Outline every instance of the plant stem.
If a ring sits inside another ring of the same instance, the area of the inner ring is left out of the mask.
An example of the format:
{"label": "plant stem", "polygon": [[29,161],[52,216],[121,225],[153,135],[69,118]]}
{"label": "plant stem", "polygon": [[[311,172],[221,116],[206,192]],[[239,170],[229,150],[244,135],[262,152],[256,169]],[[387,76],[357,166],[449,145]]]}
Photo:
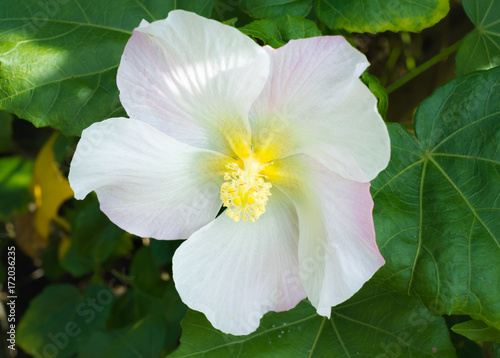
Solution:
{"label": "plant stem", "polygon": [[459,41],[449,47],[422,64],[393,83],[386,88],[388,94],[405,84],[412,79],[439,62],[443,59],[447,57],[458,49],[462,41],[463,40],[459,40]]}

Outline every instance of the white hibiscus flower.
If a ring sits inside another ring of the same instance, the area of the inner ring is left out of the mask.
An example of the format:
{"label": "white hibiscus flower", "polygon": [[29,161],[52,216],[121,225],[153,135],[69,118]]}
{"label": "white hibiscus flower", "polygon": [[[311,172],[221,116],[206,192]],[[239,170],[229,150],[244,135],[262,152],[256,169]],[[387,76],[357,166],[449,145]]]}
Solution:
{"label": "white hibiscus flower", "polygon": [[[166,19],[149,24],[145,21],[133,32],[122,57],[117,76],[121,102],[131,119],[113,118],[92,125],[83,132],[72,163],[69,178],[77,199],[83,199],[91,190],[96,192],[103,212],[115,223],[132,234],[164,240],[187,239],[176,252],[173,261],[173,277],[182,300],[191,308],[203,312],[217,329],[237,335],[248,334],[258,327],[260,318],[267,312],[289,310],[307,296],[320,315],[329,316],[332,307],[351,297],[385,263],[376,245],[372,213],[373,204],[368,183],[389,163],[390,147],[387,129],[376,108],[376,99],[358,78],[368,65],[367,59],[340,36],[331,36],[294,40],[279,49],[259,46],[235,28],[183,11],[172,11]],[[226,212],[215,217],[223,205]]]}

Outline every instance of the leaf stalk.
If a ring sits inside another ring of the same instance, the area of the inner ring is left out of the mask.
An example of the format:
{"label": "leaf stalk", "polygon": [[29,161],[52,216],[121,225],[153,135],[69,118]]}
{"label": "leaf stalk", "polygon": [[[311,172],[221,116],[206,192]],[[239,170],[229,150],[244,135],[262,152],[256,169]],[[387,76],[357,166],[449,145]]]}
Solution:
{"label": "leaf stalk", "polygon": [[385,88],[388,94],[392,92],[405,84],[420,74],[436,64],[456,51],[457,51],[463,39],[461,39],[452,45],[425,62],[396,81],[390,85]]}

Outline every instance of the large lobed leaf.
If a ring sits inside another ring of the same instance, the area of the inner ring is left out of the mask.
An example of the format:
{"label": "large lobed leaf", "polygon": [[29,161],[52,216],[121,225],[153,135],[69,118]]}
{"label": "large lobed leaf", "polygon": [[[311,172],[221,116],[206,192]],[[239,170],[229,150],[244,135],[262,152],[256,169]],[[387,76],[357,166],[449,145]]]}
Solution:
{"label": "large lobed leaf", "polygon": [[449,0],[421,0],[417,1],[407,0],[315,0],[314,5],[316,13],[321,21],[322,21],[329,27],[333,29],[344,29],[350,32],[365,32],[374,33],[386,31],[406,31],[417,32],[432,26],[445,17],[449,10]]}
{"label": "large lobed leaf", "polygon": [[456,55],[456,73],[459,75],[467,74],[477,70],[482,70],[492,68],[500,65],[500,0],[463,0],[462,4],[468,16],[476,27],[476,28],[465,37]]}
{"label": "large lobed leaf", "polygon": [[170,10],[180,7],[209,17],[214,0],[190,1],[133,0],[81,1],[55,0],[40,1],[30,0],[1,0],[0,5],[0,109],[4,109],[30,121],[38,127],[50,126],[60,130],[67,135],[79,135],[83,129],[95,122],[114,116],[120,116],[125,114],[120,104],[116,84],[116,71],[125,45],[133,30],[144,18],[148,21],[165,18]]}
{"label": "large lobed leaf", "polygon": [[374,214],[378,245],[387,263],[376,276],[388,289],[417,296],[432,310],[440,314],[466,314],[483,321],[493,327],[500,328],[500,167],[500,68],[478,72],[453,80],[438,90],[421,104],[416,114],[415,123],[416,138],[398,125],[390,125],[392,154],[389,167],[372,182],[372,191],[375,203]]}
{"label": "large lobed leaf", "polygon": [[238,336],[226,335],[213,328],[203,314],[190,310],[182,323],[183,331],[180,348],[169,357],[173,358],[190,357],[238,357],[242,358],[259,357],[372,357],[385,356],[418,357],[436,356],[443,357],[455,357],[454,350],[449,340],[447,329],[442,318],[433,316],[417,299],[393,293],[367,285],[348,301],[334,308],[330,319],[317,315],[314,308],[306,301],[301,302],[296,308],[287,312],[269,313],[261,320],[261,324],[257,331],[247,336]]}

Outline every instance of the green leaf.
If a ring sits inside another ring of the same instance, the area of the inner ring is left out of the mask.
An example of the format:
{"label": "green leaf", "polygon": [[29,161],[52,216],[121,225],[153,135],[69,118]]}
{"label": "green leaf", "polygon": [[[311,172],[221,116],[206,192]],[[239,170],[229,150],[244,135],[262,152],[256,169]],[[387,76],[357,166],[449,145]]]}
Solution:
{"label": "green leaf", "polygon": [[4,109],[32,122],[36,127],[49,126],[60,130],[67,135],[80,135],[81,131],[94,122],[108,118],[125,115],[118,98],[118,90],[116,86],[116,71],[125,45],[133,30],[144,19],[151,21],[165,18],[170,10],[181,8],[209,16],[213,6],[213,0],[192,1],[160,0],[121,0],[72,2],[65,0],[32,1],[22,0],[1,0],[0,8],[0,109]]}
{"label": "green leaf", "polygon": [[32,300],[28,309],[19,323],[16,339],[19,346],[26,352],[36,357],[55,358],[63,358],[72,356],[87,342],[93,331],[104,329],[106,320],[108,317],[110,308],[114,298],[113,293],[105,286],[89,286],[84,293],[80,293],[73,285],[52,285],[45,288],[43,292]]}
{"label": "green leaf", "polygon": [[70,244],[69,249],[65,252],[60,261],[61,267],[75,277],[80,277],[93,271],[96,267],[96,263],[92,257],[88,256],[83,257],[79,256],[73,245]]}
{"label": "green leaf", "polygon": [[131,285],[135,288],[155,297],[161,297],[166,289],[167,282],[161,279],[159,269],[155,264],[152,255],[150,247],[143,247],[136,252],[130,268],[130,275],[135,279],[131,281]]}
{"label": "green leaf", "polygon": [[[179,322],[186,312],[186,306],[182,303],[171,278],[165,279],[160,273],[154,261],[151,247],[142,247],[135,255],[130,270],[131,276],[135,278],[131,282],[134,294],[131,298],[136,308],[135,313],[139,313],[139,316],[146,312],[153,314],[160,312],[164,313],[172,331],[180,334]],[[144,309],[137,309],[137,307],[147,302],[148,307]],[[155,307],[162,306],[158,309],[152,309]],[[176,335],[173,336],[177,339]]]}
{"label": "green leaf", "polygon": [[389,126],[392,151],[389,167],[372,182],[372,194],[375,202],[374,217],[378,245],[387,263],[375,276],[388,289],[417,296],[432,310],[440,314],[463,314],[479,319],[496,328],[500,328],[500,282],[498,278],[500,271],[500,179],[500,68],[478,72],[452,81],[440,88],[419,106],[415,120],[416,138],[398,125]]}
{"label": "green leaf", "polygon": [[[465,337],[455,333],[455,337],[452,337],[452,341],[456,350],[457,358],[483,358],[484,356],[481,349],[480,345],[476,342],[470,340]],[[455,332],[450,332],[453,333]]]}
{"label": "green leaf", "polygon": [[261,40],[263,45],[268,45],[274,48],[278,48],[284,45],[285,43],[282,39],[277,24],[273,21],[268,19],[262,20],[254,21],[238,29],[243,33],[255,39]]}
{"label": "green leaf", "polygon": [[56,235],[50,235],[49,242],[47,246],[43,252],[42,261],[42,267],[44,271],[44,277],[50,280],[54,281],[60,278],[64,275],[65,271],[60,262],[59,257],[59,249],[60,241],[54,237]]}
{"label": "green leaf", "polygon": [[471,340],[478,341],[493,341],[500,342],[500,330],[494,328],[489,326],[482,321],[478,320],[469,320],[469,321],[461,323],[454,325],[451,329],[455,332],[460,334],[466,337]]}
{"label": "green leaf", "polygon": [[64,268],[74,276],[78,277],[90,272],[97,267],[98,267],[116,253],[124,254],[132,249],[130,238],[125,232],[114,224],[100,211],[99,204],[94,196],[91,196],[83,202],[83,207],[76,213],[72,225],[72,232],[71,245],[62,258],[61,263]]}
{"label": "green leaf", "polygon": [[462,42],[456,56],[456,72],[458,76],[470,73],[477,70],[482,70],[492,68],[500,65],[500,20],[500,0],[463,0],[462,4],[468,16],[476,27],[476,28],[467,35]]}
{"label": "green leaf", "polygon": [[150,315],[132,325],[120,330],[108,332],[95,332],[92,336],[88,343],[82,350],[77,358],[106,358],[110,357],[131,358],[136,358],[140,357],[147,358],[151,357],[154,358],[161,356],[161,352],[165,345],[167,334],[165,322],[161,315]]}
{"label": "green leaf", "polygon": [[307,38],[312,37],[321,36],[322,34],[315,23],[312,21],[301,17],[293,16],[287,14],[280,17],[272,20],[276,23],[281,35],[282,39],[286,42],[293,39]]}
{"label": "green leaf", "polygon": [[237,23],[238,18],[234,17],[232,18],[231,18],[225,21],[222,21],[223,24],[233,27],[235,27],[236,21]]}
{"label": "green leaf", "polygon": [[151,252],[151,256],[156,266],[161,266],[168,263],[171,263],[175,251],[184,240],[161,240],[151,239],[150,244]]}
{"label": "green leaf", "polygon": [[177,342],[180,336],[180,327],[179,323],[186,311],[186,306],[182,303],[172,280],[165,281],[160,276],[158,268],[155,264],[152,255],[152,251],[150,247],[142,247],[135,255],[131,266],[130,279],[130,283],[133,288],[118,298],[112,308],[110,318],[107,324],[108,328],[113,329],[117,329],[133,323],[149,315],[163,315],[167,323],[169,331],[169,337],[166,344],[171,344]]}
{"label": "green leaf", "polygon": [[314,4],[316,13],[319,19],[332,29],[343,29],[349,32],[357,32],[361,33],[365,32],[374,33],[386,31],[391,31],[395,32],[404,31],[417,32],[432,26],[446,16],[449,10],[449,0],[423,0],[419,1],[405,0],[315,0]]}
{"label": "green leaf", "polygon": [[493,346],[493,358],[500,358],[500,343],[494,343]]}
{"label": "green leaf", "polygon": [[290,40],[295,39],[321,36],[321,33],[314,22],[303,18],[287,15],[271,19],[258,20],[239,28],[241,32],[256,39],[262,40],[262,44],[277,48],[282,46]]}
{"label": "green leaf", "polygon": [[69,166],[65,165],[66,161],[70,161],[75,149],[78,139],[75,137],[67,137],[63,135],[58,135],[55,140],[53,146],[54,158],[61,168],[63,172],[67,174],[69,171]]}
{"label": "green leaf", "polygon": [[33,161],[18,156],[12,157],[0,158],[0,220],[9,220],[13,215],[27,211],[30,198],[30,193],[29,188],[32,176],[33,166]]}
{"label": "green leaf", "polygon": [[118,329],[134,323],[149,315],[159,315],[165,318],[169,333],[167,344],[172,344],[178,341],[181,333],[180,321],[185,315],[187,308],[182,302],[172,282],[169,282],[164,292],[163,297],[154,297],[136,289],[130,290],[118,298],[112,308],[110,318],[107,323],[108,329]]}
{"label": "green leaf", "polygon": [[261,19],[266,18],[271,18],[281,16],[287,14],[293,16],[299,16],[306,17],[312,7],[312,0],[242,0],[241,8],[252,17]]}
{"label": "green leaf", "polygon": [[413,357],[431,356],[436,352],[441,357],[454,357],[454,351],[449,339],[448,332],[442,318],[433,316],[417,299],[389,292],[366,285],[358,293],[345,303],[333,308],[331,319],[317,315],[314,308],[306,301],[301,302],[296,308],[286,312],[266,314],[261,321],[260,327],[253,333],[247,336],[238,336],[226,335],[213,328],[203,314],[190,310],[182,322],[183,332],[180,348],[169,357],[175,358],[186,357],[233,357],[237,356],[241,358],[263,356],[296,357],[375,357],[379,354],[392,356]]}
{"label": "green leaf", "polygon": [[76,215],[73,222],[72,235],[72,241],[76,251],[79,256],[93,256],[97,263],[101,263],[107,260],[113,253],[117,246],[122,246],[124,240],[120,240],[126,233],[110,221],[106,215],[102,213],[99,206],[99,202],[93,196],[87,202],[89,203],[83,207]]}
{"label": "green leaf", "polygon": [[118,339],[107,349],[105,357],[111,357],[136,358],[137,356],[148,357],[160,357],[160,354],[165,344],[167,333],[165,322],[161,315],[156,315],[154,316],[149,316],[133,325],[123,336]]}
{"label": "green leaf", "polygon": [[378,101],[377,105],[378,111],[383,118],[385,118],[387,113],[388,105],[388,97],[387,90],[381,84],[379,79],[375,76],[371,75],[367,72],[364,72],[361,77],[361,80],[368,86],[370,90],[376,97]]}

